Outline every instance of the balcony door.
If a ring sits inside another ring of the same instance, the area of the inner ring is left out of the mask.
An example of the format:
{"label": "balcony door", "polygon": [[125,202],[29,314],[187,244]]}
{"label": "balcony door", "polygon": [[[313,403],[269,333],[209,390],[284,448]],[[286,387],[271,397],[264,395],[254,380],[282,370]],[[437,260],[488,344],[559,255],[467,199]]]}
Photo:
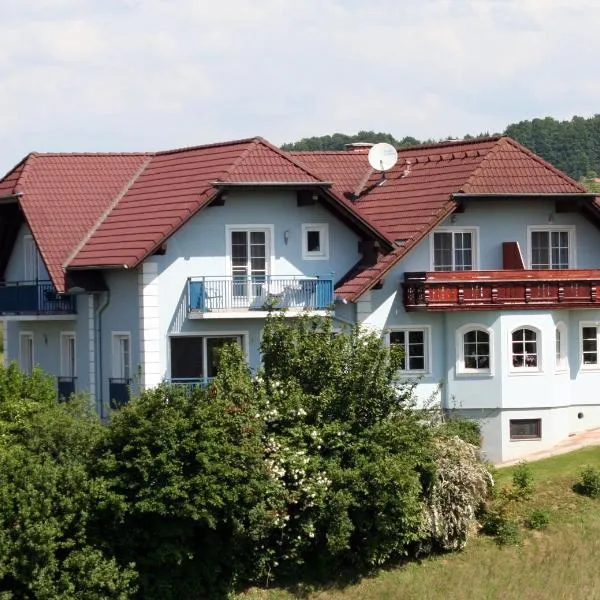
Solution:
{"label": "balcony door", "polygon": [[24,237],[24,280],[27,282],[37,282],[39,275],[39,256],[35,242],[32,236],[28,235]]}
{"label": "balcony door", "polygon": [[230,255],[230,266],[232,278],[232,285],[231,292],[233,308],[243,308],[249,306],[262,296],[264,286],[269,274],[269,270],[271,239],[269,228],[236,229],[230,228],[229,233]]}

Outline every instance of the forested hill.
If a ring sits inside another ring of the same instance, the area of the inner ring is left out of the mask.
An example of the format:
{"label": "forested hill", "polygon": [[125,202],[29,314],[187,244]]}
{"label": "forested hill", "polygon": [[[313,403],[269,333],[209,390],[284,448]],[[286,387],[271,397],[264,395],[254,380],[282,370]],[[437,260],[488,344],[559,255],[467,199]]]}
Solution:
{"label": "forested hill", "polygon": [[[600,114],[590,118],[575,116],[571,120],[559,121],[550,117],[521,122],[508,125],[503,133],[515,139],[549,162],[575,179],[582,180],[587,184],[592,184],[596,174],[600,172]],[[369,131],[359,131],[355,136],[338,133],[319,137],[304,138],[297,142],[282,145],[283,150],[342,150],[345,144],[355,142],[389,142],[397,147],[401,147],[440,140],[418,140],[412,137],[396,138],[392,134]],[[464,135],[465,139],[489,136],[489,132],[475,135]]]}

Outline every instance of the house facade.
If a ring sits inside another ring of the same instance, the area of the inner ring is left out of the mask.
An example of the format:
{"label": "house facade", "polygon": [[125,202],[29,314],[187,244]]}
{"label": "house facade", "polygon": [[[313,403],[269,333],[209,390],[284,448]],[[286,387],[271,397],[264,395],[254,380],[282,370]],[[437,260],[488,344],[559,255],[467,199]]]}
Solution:
{"label": "house facade", "polygon": [[337,152],[285,153],[259,138],[150,154],[31,154],[0,180],[0,316],[4,321],[5,361],[17,361],[27,372],[37,365],[56,377],[58,394],[88,390],[102,415],[128,398],[129,392],[154,386],[165,380],[188,386],[206,384],[218,371],[218,348],[229,341],[239,342],[252,369],[260,367],[259,341],[268,311],[284,309],[288,319],[307,310],[380,332],[389,344],[400,344],[406,352],[401,377],[418,380],[417,393],[422,400],[435,396],[444,407],[483,423],[485,453],[496,463],[552,447],[573,433],[600,426],[600,402],[595,391],[600,385],[600,299],[600,205],[582,187],[509,138],[497,137],[403,149],[396,166],[383,176],[370,170],[364,145]]}

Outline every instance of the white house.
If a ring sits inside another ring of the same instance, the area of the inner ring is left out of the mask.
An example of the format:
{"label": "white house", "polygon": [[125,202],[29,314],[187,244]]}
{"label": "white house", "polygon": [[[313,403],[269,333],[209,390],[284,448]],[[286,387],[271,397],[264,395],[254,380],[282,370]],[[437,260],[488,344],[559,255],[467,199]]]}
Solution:
{"label": "white house", "polygon": [[26,371],[37,365],[56,376],[59,394],[88,389],[102,413],[107,405],[127,401],[129,387],[146,388],[167,380],[192,386],[214,376],[218,369],[217,350],[225,341],[238,340],[253,368],[259,366],[259,340],[268,306],[285,307],[290,318],[305,309],[380,330],[388,342],[403,345],[405,353],[403,376],[419,378],[418,393],[425,398],[441,386],[441,403],[483,423],[484,449],[492,461],[508,460],[550,447],[578,431],[600,427],[600,361],[599,357],[600,205],[581,186],[509,138],[499,137],[401,149],[397,165],[383,177],[370,169],[364,145],[339,152],[285,153],[259,138],[156,153],[124,154],[30,154],[0,181],[0,314],[5,326],[5,360],[17,360]]}

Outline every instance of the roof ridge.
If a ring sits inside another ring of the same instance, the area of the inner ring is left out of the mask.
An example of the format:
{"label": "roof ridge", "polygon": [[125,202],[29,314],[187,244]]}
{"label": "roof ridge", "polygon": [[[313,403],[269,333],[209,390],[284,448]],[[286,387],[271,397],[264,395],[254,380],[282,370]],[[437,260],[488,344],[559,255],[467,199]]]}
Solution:
{"label": "roof ridge", "polygon": [[140,166],[130,179],[120,191],[113,199],[108,206],[98,218],[94,224],[76,246],[63,264],[63,269],[68,268],[69,264],[77,255],[95,233],[124,196],[150,163],[155,155],[150,155]]}
{"label": "roof ridge", "polygon": [[318,181],[323,181],[321,177],[307,169],[301,162],[297,161],[287,153],[276,146],[272,144],[265,139],[259,136],[258,141],[276,153],[290,162],[295,166],[310,176]]}
{"label": "roof ridge", "polygon": [[499,140],[504,136],[500,135],[493,136],[488,136],[469,139],[450,140],[405,146],[398,148],[399,152],[418,149],[432,149],[440,147],[446,147],[462,145],[470,145],[479,143],[492,142]]}
{"label": "roof ridge", "polygon": [[587,189],[581,184],[564,173],[547,161],[509,136],[503,136],[501,141],[507,143],[524,152],[544,167],[560,177],[568,183],[576,186],[579,191],[587,192]]}
{"label": "roof ridge", "polygon": [[38,157],[91,157],[95,158],[102,157],[112,157],[135,156],[151,156],[155,154],[154,152],[135,151],[129,152],[99,152],[84,151],[80,152],[32,152],[29,154]]}
{"label": "roof ridge", "polygon": [[234,140],[191,146],[159,151],[155,152],[155,155],[164,155],[196,150],[214,148],[253,142],[258,139],[258,135],[253,137],[243,138]]}
{"label": "roof ridge", "polygon": [[486,153],[486,154],[476,168],[470,175],[458,191],[461,192],[466,193],[468,192],[467,187],[473,184],[475,180],[480,174],[490,156],[492,156],[498,153],[500,148],[500,143],[502,138],[499,138],[490,151]]}
{"label": "roof ridge", "polygon": [[[251,150],[257,146],[259,142],[257,137],[247,141],[251,142],[249,146],[245,148],[227,168],[223,171],[222,176],[226,177],[232,174],[242,161],[248,155]],[[217,178],[216,181],[219,181]],[[220,181],[223,181],[222,178]]]}

